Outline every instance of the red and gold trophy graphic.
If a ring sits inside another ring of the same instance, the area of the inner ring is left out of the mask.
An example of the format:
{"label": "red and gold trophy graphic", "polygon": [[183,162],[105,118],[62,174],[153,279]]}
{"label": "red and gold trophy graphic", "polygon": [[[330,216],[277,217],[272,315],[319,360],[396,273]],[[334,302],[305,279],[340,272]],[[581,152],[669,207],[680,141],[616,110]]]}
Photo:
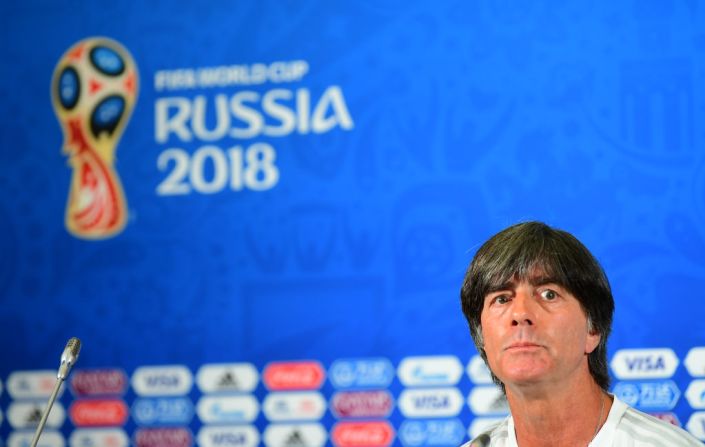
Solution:
{"label": "red and gold trophy graphic", "polygon": [[51,93],[53,105],[64,134],[63,152],[67,155],[72,174],[65,218],[65,224],[68,231],[76,237],[84,239],[99,239],[111,237],[121,232],[125,226],[127,218],[127,206],[120,180],[114,167],[116,147],[128,121],[136,100],[138,88],[138,76],[135,64],[129,52],[116,41],[101,37],[92,37],[77,42],[62,57],[55,68],[52,80]]}

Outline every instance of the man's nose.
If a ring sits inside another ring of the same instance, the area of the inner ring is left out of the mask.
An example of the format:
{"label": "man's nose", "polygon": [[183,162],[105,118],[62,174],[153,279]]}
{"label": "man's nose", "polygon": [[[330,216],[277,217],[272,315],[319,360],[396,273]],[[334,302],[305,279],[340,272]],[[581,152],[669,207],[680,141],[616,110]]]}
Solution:
{"label": "man's nose", "polygon": [[535,323],[535,315],[533,309],[533,302],[529,293],[518,292],[512,301],[511,318],[512,316],[512,326],[528,325],[530,326]]}

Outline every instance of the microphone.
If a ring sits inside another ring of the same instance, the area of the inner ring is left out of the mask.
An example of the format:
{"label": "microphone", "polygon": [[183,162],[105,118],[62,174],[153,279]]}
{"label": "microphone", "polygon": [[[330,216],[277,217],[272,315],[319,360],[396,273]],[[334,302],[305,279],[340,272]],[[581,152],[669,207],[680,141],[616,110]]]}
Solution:
{"label": "microphone", "polygon": [[490,437],[487,433],[483,433],[476,438],[470,443],[470,447],[489,447],[491,442],[491,438]]}
{"label": "microphone", "polygon": [[30,445],[32,447],[36,447],[40,436],[46,423],[48,416],[62,384],[67,377],[72,367],[77,362],[81,347],[81,343],[78,338],[72,337],[67,343],[61,357],[61,361],[57,375],[56,383],[47,405],[43,413],[40,421],[36,429],[34,436]]}

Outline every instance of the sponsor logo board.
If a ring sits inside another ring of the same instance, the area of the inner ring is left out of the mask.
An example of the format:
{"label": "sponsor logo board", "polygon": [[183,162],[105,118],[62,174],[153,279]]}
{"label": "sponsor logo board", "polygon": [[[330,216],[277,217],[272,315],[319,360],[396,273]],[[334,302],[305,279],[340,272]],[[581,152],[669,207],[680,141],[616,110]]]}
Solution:
{"label": "sponsor logo board", "polygon": [[398,368],[397,373],[401,382],[407,386],[440,386],[455,385],[461,378],[463,370],[461,363],[456,356],[428,356],[426,357],[410,357],[403,359]]}
{"label": "sponsor logo board", "polygon": [[172,365],[170,366],[150,366],[137,368],[133,374],[131,382],[133,388],[138,395],[147,397],[156,396],[176,396],[185,395],[189,393],[192,387],[193,379],[191,372],[187,367],[179,365]]}
{"label": "sponsor logo board", "polygon": [[97,369],[95,370],[75,370],[71,376],[70,387],[74,395],[78,397],[112,395],[123,395],[127,388],[128,382],[127,377],[124,371],[119,369]]}
{"label": "sponsor logo board", "polygon": [[[7,419],[11,426],[16,429],[24,429],[35,428],[41,419],[43,411],[46,406],[46,402],[38,401],[13,401],[10,405],[7,411]],[[46,423],[46,427],[51,428],[60,428],[65,421],[66,415],[63,405],[59,402],[55,402],[50,411]]]}
{"label": "sponsor logo board", "polygon": [[339,388],[386,388],[393,380],[395,371],[390,361],[384,358],[372,358],[366,359],[346,359],[336,360],[331,366],[329,372],[330,379],[334,387]]}
{"label": "sponsor logo board", "polygon": [[616,377],[621,380],[642,379],[665,379],[670,378],[674,374],[679,362],[679,361],[672,349],[666,348],[659,348],[655,349],[623,349],[616,352],[610,363],[611,368]]}
{"label": "sponsor logo board", "polygon": [[265,445],[269,447],[321,447],[326,444],[327,436],[326,431],[322,425],[317,423],[305,423],[301,424],[272,424],[267,426],[263,435]]}
{"label": "sponsor logo board", "polygon": [[310,390],[319,389],[322,385],[325,378],[325,372],[320,363],[313,361],[302,361],[300,362],[274,362],[267,365],[263,374],[263,380],[267,388],[274,391],[287,390]]}
{"label": "sponsor logo board", "polygon": [[[55,430],[44,430],[37,444],[37,447],[65,447],[65,439],[61,434]],[[7,447],[26,447],[30,446],[33,439],[34,433],[33,431],[15,431],[10,434],[7,440]]]}
{"label": "sponsor logo board", "polygon": [[199,447],[257,447],[259,444],[259,433],[255,427],[250,425],[242,425],[240,426],[205,426],[201,428],[196,437]]}
{"label": "sponsor logo board", "polygon": [[669,410],[674,408],[680,396],[680,391],[674,382],[670,380],[664,381],[628,382],[620,382],[615,385],[613,392],[618,398],[629,405],[645,411],[652,410]]}
{"label": "sponsor logo board", "polygon": [[129,439],[124,430],[116,428],[102,429],[90,429],[80,428],[73,431],[69,438],[69,447],[125,447],[129,446]]}
{"label": "sponsor logo board", "polygon": [[141,428],[136,431],[134,435],[134,443],[135,447],[188,447],[192,445],[193,441],[191,432],[187,429],[182,427],[176,428]]}
{"label": "sponsor logo board", "polygon": [[705,377],[705,347],[693,347],[688,353],[684,361],[686,368],[691,376],[696,377]]}
{"label": "sponsor logo board", "polygon": [[473,388],[470,393],[468,399],[468,404],[471,410],[474,414],[482,416],[495,415],[504,415],[509,414],[509,409],[506,397],[497,386],[478,386]]}
{"label": "sponsor logo board", "polygon": [[197,404],[196,411],[201,421],[206,424],[225,423],[249,423],[255,420],[259,412],[259,403],[253,396],[247,395],[239,395],[235,396],[204,396],[200,398]]}
{"label": "sponsor logo board", "polygon": [[476,354],[471,359],[467,366],[466,371],[468,376],[473,383],[478,385],[485,384],[493,384],[492,379],[490,371],[485,363],[482,359],[480,355]]}
{"label": "sponsor logo board", "polygon": [[168,397],[166,398],[137,398],[133,405],[131,413],[133,418],[138,425],[188,425],[193,417],[193,404],[189,398],[181,397]]}
{"label": "sponsor logo board", "polygon": [[388,446],[393,442],[395,435],[393,427],[386,421],[358,422],[339,422],[332,428],[331,437],[333,444],[337,447],[377,447]]}
{"label": "sponsor logo board", "polygon": [[442,419],[440,420],[405,420],[402,424],[399,431],[398,436],[404,446],[408,447],[437,446],[450,446],[455,447],[461,445],[465,434],[465,428],[459,420],[455,419]]}
{"label": "sponsor logo board", "polygon": [[271,421],[317,420],[323,416],[326,408],[326,402],[320,393],[316,392],[274,392],[267,395],[263,404],[263,411],[266,417]]}
{"label": "sponsor logo board", "polygon": [[415,418],[425,418],[448,417],[456,416],[461,411],[463,404],[463,399],[461,393],[455,388],[431,388],[427,389],[407,389],[402,392],[398,400],[398,405],[401,411],[406,417]]}
{"label": "sponsor logo board", "polygon": [[705,380],[695,380],[691,382],[686,390],[685,395],[691,407],[695,409],[705,409]]}
{"label": "sponsor logo board", "polygon": [[692,413],[686,425],[686,429],[697,438],[705,442],[705,411],[700,411]]}
{"label": "sponsor logo board", "polygon": [[203,393],[236,392],[250,392],[254,391],[259,381],[259,375],[255,367],[249,363],[232,363],[228,364],[211,364],[203,365],[196,374],[196,382],[198,387]]}
{"label": "sponsor logo board", "polygon": [[[10,396],[14,399],[40,399],[48,398],[52,393],[56,383],[56,371],[45,370],[39,371],[20,371],[14,372],[7,378],[7,390]],[[65,386],[61,386],[59,398],[63,392]]]}
{"label": "sponsor logo board", "polygon": [[80,427],[113,426],[119,426],[124,425],[128,417],[128,409],[126,404],[122,400],[116,399],[94,400],[77,400],[72,403],[69,409],[69,414],[72,422],[75,426]]}
{"label": "sponsor logo board", "polygon": [[394,401],[390,393],[384,390],[346,391],[338,392],[332,397],[330,406],[333,414],[338,418],[383,418],[388,416],[391,412],[394,405]]}

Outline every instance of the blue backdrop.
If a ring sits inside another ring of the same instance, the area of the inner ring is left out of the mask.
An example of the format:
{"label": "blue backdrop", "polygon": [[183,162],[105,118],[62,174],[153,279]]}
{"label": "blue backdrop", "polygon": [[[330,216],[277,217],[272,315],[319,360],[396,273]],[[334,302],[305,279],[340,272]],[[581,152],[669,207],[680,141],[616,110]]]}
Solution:
{"label": "blue backdrop", "polygon": [[[326,371],[339,359],[386,359],[394,371],[406,357],[451,355],[465,367],[475,353],[457,297],[465,268],[482,241],[506,226],[522,220],[541,220],[576,234],[602,262],[612,284],[617,306],[609,355],[623,349],[672,349],[676,360],[660,351],[641,351],[645,373],[622,377],[643,396],[650,385],[670,396],[645,409],[670,416],[705,440],[705,397],[696,395],[705,372],[703,353],[694,352],[690,370],[684,363],[690,349],[705,345],[705,310],[701,297],[705,281],[705,124],[705,9],[701,1],[561,2],[360,1],[349,3],[314,1],[105,2],[28,0],[1,4],[0,84],[0,373],[3,440],[17,429],[9,418],[13,402],[8,380],[12,372],[54,369],[65,340],[74,335],[84,340],[79,369],[120,368],[129,379],[140,366],[184,365],[194,376],[204,364],[250,362],[262,376],[268,362],[314,360]],[[82,55],[76,82],[51,80],[76,43],[96,38],[106,64],[121,62],[132,77],[134,98],[96,118],[88,108],[76,111],[79,122],[106,126],[118,119],[118,131],[95,134],[94,148],[78,150],[56,96],[100,94],[113,80],[91,84],[86,76],[99,71],[101,54]],[[111,171],[106,185],[122,184],[125,205],[113,204],[125,225],[84,235],[69,231],[67,205],[75,181],[77,206],[98,196],[100,165]],[[421,445],[399,435],[408,415],[399,400],[407,385],[396,374],[385,386],[397,404],[386,419],[395,430],[394,445]],[[328,409],[319,419],[328,433],[326,442],[349,446],[331,434],[338,418]],[[142,424],[133,417],[120,424],[135,445],[157,445],[136,438]],[[450,417],[468,430],[477,413],[465,404]],[[465,372],[451,385],[467,398],[475,383]],[[467,440],[465,430],[460,437],[424,437],[427,446]],[[196,438],[204,422],[196,416],[181,422]],[[326,402],[338,388],[327,377],[319,387]],[[263,435],[271,419],[261,412],[251,424]],[[252,394],[261,404],[269,393],[261,377]],[[129,407],[138,399],[133,382],[120,397]],[[67,419],[55,429],[68,439],[76,421]],[[203,391],[194,386],[187,395],[195,407]],[[103,165],[79,159],[99,152]],[[67,413],[77,393],[63,393]],[[684,395],[694,380],[692,400]],[[84,168],[94,173],[76,180]]]}

